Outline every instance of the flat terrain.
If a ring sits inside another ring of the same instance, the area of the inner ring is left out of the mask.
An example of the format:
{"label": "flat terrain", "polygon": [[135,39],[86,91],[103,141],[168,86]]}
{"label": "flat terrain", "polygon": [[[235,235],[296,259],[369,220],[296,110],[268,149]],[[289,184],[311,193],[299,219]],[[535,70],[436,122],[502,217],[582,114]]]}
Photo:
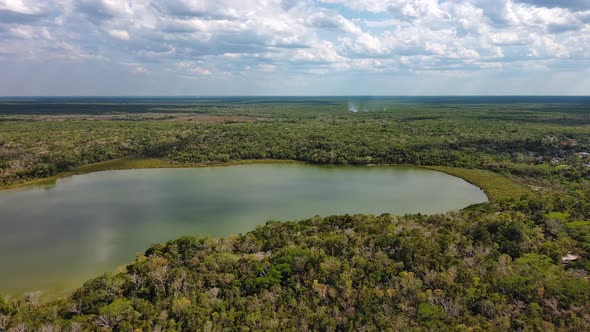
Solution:
{"label": "flat terrain", "polygon": [[525,185],[519,183],[515,180],[490,171],[483,170],[459,168],[455,167],[437,166],[422,166],[425,168],[435,170],[459,177],[483,189],[490,200],[494,201],[498,199],[514,198],[518,198],[531,193],[531,190]]}
{"label": "flat terrain", "polygon": [[35,291],[15,299],[0,298],[0,330],[156,330],[160,331],[203,330],[417,330],[497,331],[516,330],[583,331],[590,325],[590,97],[517,97],[259,97],[195,98],[58,98],[0,99],[0,188],[49,183],[60,177],[112,169],[196,167],[273,161],[334,165],[412,165],[456,175],[485,190],[491,202],[448,213],[429,215],[343,215],[289,222],[270,222],[247,233],[220,239],[189,236],[152,246],[122,270],[96,277],[66,298],[49,300]]}
{"label": "flat terrain", "polygon": [[[132,157],[167,166],[223,164],[229,162],[267,159],[300,161],[321,164],[351,164],[356,165],[389,164],[425,165],[487,170],[514,178],[536,190],[556,190],[587,176],[590,160],[584,153],[590,150],[589,102],[587,98],[497,98],[494,103],[488,98],[466,97],[462,99],[410,98],[236,98],[220,99],[119,99],[29,100],[0,100],[0,186],[8,186],[71,171],[78,167],[99,162]],[[360,111],[350,112],[351,107]]]}

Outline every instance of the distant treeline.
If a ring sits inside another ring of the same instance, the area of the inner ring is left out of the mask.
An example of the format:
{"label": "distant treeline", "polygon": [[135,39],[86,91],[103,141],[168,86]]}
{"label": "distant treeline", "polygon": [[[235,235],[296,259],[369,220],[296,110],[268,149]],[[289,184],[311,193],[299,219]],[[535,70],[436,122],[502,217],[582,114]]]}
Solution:
{"label": "distant treeline", "polygon": [[[20,115],[7,116],[0,123],[0,185],[7,185],[49,176],[86,164],[128,156],[156,157],[180,163],[199,163],[212,164],[247,159],[290,159],[321,164],[394,164],[439,165],[483,169],[560,184],[575,183],[589,176],[588,158],[582,158],[575,154],[590,151],[590,120],[585,113],[523,111],[517,104],[519,111],[495,110],[435,110],[412,106],[377,112],[351,113],[334,106],[314,107],[297,105],[253,106],[233,106],[224,104],[212,108],[192,110],[190,121],[175,121],[175,115],[168,116],[170,121],[136,118],[132,121],[110,120],[103,117],[78,119],[58,115],[39,117]],[[148,113],[161,106],[156,105],[72,105],[65,112],[82,112],[86,109],[134,112],[134,106]],[[237,116],[250,118],[255,122],[239,123],[229,119],[225,124],[200,123],[197,117],[202,114]],[[43,112],[52,112],[57,105],[43,105]],[[187,112],[186,105],[180,110]]]}

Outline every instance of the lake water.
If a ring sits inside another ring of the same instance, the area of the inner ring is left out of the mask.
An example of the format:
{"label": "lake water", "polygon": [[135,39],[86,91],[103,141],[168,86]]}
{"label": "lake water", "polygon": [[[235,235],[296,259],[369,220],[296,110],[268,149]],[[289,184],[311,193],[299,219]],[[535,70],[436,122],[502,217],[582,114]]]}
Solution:
{"label": "lake water", "polygon": [[144,251],[151,245],[186,235],[225,236],[249,231],[269,220],[295,220],[321,215],[365,213],[378,214],[434,213],[463,208],[471,204],[488,201],[485,194],[478,188],[461,179],[442,173],[423,169],[394,167],[345,167],[292,164],[255,164],[237,166],[184,169],[150,169],[100,172],[60,179],[55,186],[0,191],[0,295],[15,295],[38,290],[50,295],[63,294],[73,290],[89,278],[132,262],[136,254]]}

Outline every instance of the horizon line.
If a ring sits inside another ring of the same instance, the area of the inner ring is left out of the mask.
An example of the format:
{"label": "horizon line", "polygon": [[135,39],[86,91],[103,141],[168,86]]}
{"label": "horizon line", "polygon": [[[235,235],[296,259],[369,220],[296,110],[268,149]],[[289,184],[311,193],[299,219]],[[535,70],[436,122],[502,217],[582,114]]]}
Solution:
{"label": "horizon line", "polygon": [[443,94],[439,95],[435,94],[412,94],[390,95],[347,95],[343,94],[333,95],[306,95],[302,94],[284,95],[271,95],[237,95],[212,94],[208,95],[0,95],[0,99],[13,98],[147,98],[212,98],[225,97],[229,98],[236,97],[315,97],[319,98],[326,97],[590,97],[590,95],[581,95],[537,94],[485,94],[481,95],[475,94]]}

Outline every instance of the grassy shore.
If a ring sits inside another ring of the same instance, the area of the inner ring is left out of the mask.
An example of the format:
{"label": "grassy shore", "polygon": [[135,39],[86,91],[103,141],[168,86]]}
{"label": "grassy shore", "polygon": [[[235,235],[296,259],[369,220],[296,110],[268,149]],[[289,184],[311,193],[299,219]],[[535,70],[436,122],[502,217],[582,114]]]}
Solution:
{"label": "grassy shore", "polygon": [[489,200],[493,202],[494,201],[503,198],[517,198],[532,192],[527,187],[507,177],[490,171],[475,169],[470,169],[442,166],[421,166],[419,167],[438,171],[461,178],[482,189],[487,195]]}

